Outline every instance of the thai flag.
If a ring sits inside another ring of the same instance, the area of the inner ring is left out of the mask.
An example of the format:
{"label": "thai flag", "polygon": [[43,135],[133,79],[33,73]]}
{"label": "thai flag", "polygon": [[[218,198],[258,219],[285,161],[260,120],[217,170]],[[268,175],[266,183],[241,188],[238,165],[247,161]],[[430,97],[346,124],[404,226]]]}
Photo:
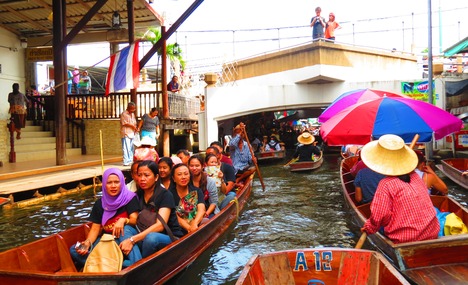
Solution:
{"label": "thai flag", "polygon": [[129,89],[138,88],[139,84],[139,59],[138,55],[139,41],[134,42],[134,43],[118,52],[110,57],[110,65],[107,76],[106,86],[106,90],[105,94],[106,96],[110,93],[118,91],[127,88]]}

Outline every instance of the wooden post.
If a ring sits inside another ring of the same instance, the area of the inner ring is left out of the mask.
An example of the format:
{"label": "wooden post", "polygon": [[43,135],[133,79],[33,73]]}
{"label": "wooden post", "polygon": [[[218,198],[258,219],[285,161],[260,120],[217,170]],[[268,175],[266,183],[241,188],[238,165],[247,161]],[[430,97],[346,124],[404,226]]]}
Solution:
{"label": "wooden post", "polygon": [[15,126],[13,120],[13,118],[11,118],[9,123],[7,125],[8,128],[10,133],[10,145],[9,162],[11,163],[15,163],[16,161],[16,155],[14,147],[14,136]]}

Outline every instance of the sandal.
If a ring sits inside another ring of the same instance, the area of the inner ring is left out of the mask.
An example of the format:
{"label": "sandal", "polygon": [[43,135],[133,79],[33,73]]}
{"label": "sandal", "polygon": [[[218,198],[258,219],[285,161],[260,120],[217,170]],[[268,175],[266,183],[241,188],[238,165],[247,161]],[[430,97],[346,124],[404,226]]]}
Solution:
{"label": "sandal", "polygon": [[19,139],[17,140],[21,139],[21,134],[19,133],[17,133],[16,139]]}

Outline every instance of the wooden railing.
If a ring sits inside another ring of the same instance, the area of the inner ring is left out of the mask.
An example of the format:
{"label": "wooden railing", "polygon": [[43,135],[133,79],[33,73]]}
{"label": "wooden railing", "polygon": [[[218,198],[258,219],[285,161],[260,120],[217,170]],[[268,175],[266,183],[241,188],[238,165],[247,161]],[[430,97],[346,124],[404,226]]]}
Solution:
{"label": "wooden railing", "polygon": [[[131,95],[128,91],[124,93],[112,93],[107,96],[101,94],[67,95],[65,108],[66,112],[67,126],[67,141],[72,143],[73,148],[81,147],[83,154],[86,154],[85,137],[85,127],[84,120],[95,119],[119,119],[121,113],[126,109],[127,105],[131,100]],[[44,130],[55,132],[54,124],[55,112],[55,96],[28,96],[30,103],[28,107],[28,112],[27,119],[33,121],[35,125],[42,125]],[[196,99],[187,97],[172,93],[168,93],[169,109],[169,117],[173,120],[183,120],[192,121],[197,120],[197,114],[200,110],[200,102]],[[156,107],[161,110],[162,106],[161,91],[143,91],[137,93],[137,108],[136,117],[139,119],[145,114],[150,112],[151,108]]]}

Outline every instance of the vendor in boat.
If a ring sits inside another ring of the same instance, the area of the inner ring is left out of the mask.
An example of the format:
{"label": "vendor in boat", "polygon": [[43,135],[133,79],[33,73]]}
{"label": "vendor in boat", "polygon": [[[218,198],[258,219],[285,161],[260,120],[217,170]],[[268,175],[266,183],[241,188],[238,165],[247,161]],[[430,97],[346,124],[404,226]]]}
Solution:
{"label": "vendor in boat", "polygon": [[378,140],[370,142],[363,147],[361,153],[362,160],[371,169],[386,176],[378,185],[374,198],[371,204],[371,214],[361,230],[369,234],[373,234],[380,230],[391,240],[395,243],[400,243],[433,239],[438,238],[439,224],[433,204],[427,192],[427,187],[418,174],[414,171],[418,163],[418,159],[416,153],[404,143],[403,139],[395,135],[383,135]]}
{"label": "vendor in boat", "polygon": [[159,181],[158,168],[158,164],[150,160],[139,162],[138,169],[138,177],[139,175],[137,195],[139,199],[141,210],[137,220],[136,225],[138,231],[131,235],[125,236],[127,237],[120,245],[123,252],[130,251],[140,246],[142,258],[146,257],[161,249],[172,242],[173,237],[182,237],[183,233],[176,216],[174,200],[171,193],[162,187]]}
{"label": "vendor in boat", "polygon": [[123,267],[130,266],[141,258],[141,254],[139,248],[126,248],[122,247],[123,242],[130,239],[138,231],[134,228],[140,208],[137,196],[126,187],[123,172],[117,168],[109,168],[103,172],[102,189],[102,198],[96,200],[88,220],[92,222],[91,228],[86,239],[77,245],[73,245],[70,249],[70,254],[78,269],[83,267],[89,254],[99,241],[102,232],[110,234],[116,237],[116,241],[120,246],[125,257]]}
{"label": "vendor in boat", "polygon": [[415,150],[418,158],[418,164],[415,171],[422,179],[425,183],[428,189],[430,194],[437,195],[448,195],[448,188],[446,184],[442,181],[431,167],[427,162],[425,155],[419,150]]}
{"label": "vendor in boat", "polygon": [[256,157],[252,156],[248,145],[245,139],[245,124],[241,122],[240,124],[236,126],[233,130],[233,137],[229,143],[231,158],[233,162],[233,165],[236,171],[236,183],[242,181],[256,171],[255,165],[256,161]]}
{"label": "vendor in boat", "polygon": [[300,144],[297,148],[296,152],[293,155],[293,159],[299,158],[298,159],[297,161],[312,161],[313,154],[314,155],[320,156],[322,154],[321,153],[320,149],[316,146],[314,144],[315,139],[313,135],[312,135],[308,132],[304,132],[300,135],[299,135],[297,139]]}
{"label": "vendor in boat", "polygon": [[190,183],[191,175],[188,166],[184,164],[176,164],[172,170],[172,179],[174,183],[173,183],[168,191],[172,193],[176,208],[177,218],[180,225],[183,229],[185,233],[196,231],[204,219],[206,210],[203,191],[199,188]]}

